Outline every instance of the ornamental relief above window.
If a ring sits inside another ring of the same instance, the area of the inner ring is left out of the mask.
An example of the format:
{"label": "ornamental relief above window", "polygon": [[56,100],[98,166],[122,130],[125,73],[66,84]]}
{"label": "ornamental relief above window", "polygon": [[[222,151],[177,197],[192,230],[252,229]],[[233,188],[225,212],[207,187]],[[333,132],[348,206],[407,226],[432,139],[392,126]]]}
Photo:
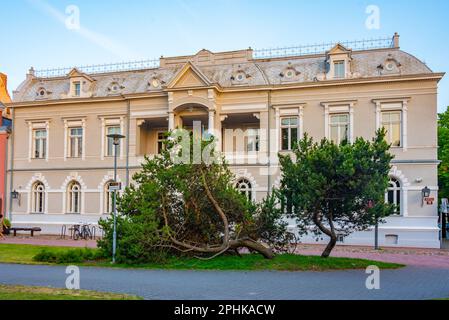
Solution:
{"label": "ornamental relief above window", "polygon": [[293,66],[291,62],[289,62],[287,67],[283,69],[279,75],[280,79],[281,77],[281,82],[293,82],[298,81],[301,74],[301,72],[296,68],[298,67]]}
{"label": "ornamental relief above window", "polygon": [[402,65],[399,61],[394,58],[392,54],[389,54],[383,63],[378,66],[377,68],[379,72],[380,75],[396,74],[400,74]]}
{"label": "ornamental relief above window", "polygon": [[248,84],[250,79],[252,78],[252,76],[249,72],[249,70],[242,68],[243,67],[239,65],[237,69],[237,70],[234,71],[230,79],[232,85],[241,85]]}
{"label": "ornamental relief above window", "polygon": [[107,89],[107,90],[109,93],[110,94],[117,94],[121,93],[124,88],[125,90],[125,86],[123,85],[124,79],[114,79],[110,84]]}

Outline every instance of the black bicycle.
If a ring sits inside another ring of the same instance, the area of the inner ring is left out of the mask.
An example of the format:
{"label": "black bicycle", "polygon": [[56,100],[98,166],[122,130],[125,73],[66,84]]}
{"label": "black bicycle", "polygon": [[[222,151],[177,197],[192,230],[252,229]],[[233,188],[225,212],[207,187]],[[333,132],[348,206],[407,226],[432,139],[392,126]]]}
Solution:
{"label": "black bicycle", "polygon": [[93,234],[89,224],[85,224],[83,225],[75,225],[73,231],[73,239],[76,240],[82,239],[85,240],[93,239]]}

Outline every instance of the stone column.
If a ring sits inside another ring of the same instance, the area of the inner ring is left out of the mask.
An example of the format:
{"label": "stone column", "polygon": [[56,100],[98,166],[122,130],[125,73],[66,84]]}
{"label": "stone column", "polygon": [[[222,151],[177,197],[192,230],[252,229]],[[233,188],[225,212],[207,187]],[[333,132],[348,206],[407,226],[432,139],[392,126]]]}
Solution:
{"label": "stone column", "polygon": [[175,129],[175,121],[174,112],[169,112],[168,123],[168,130],[171,131]]}

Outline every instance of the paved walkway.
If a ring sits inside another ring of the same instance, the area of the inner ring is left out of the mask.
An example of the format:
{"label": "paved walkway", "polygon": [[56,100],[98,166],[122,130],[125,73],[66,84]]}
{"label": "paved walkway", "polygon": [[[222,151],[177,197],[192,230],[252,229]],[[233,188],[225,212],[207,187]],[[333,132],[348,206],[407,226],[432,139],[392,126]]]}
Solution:
{"label": "paved walkway", "polygon": [[69,238],[71,237],[66,237],[66,239],[62,239],[57,236],[51,236],[41,235],[33,237],[28,236],[24,235],[18,235],[17,237],[9,236],[3,239],[0,239],[0,244],[26,244],[31,245],[52,246],[71,247],[82,248],[87,247],[92,248],[96,248],[97,245],[96,240],[80,240],[76,241]]}
{"label": "paved walkway", "polygon": [[[375,250],[369,247],[347,246],[338,246],[332,251],[332,256],[337,257],[359,258],[387,262],[404,264],[408,266],[413,266],[449,269],[449,250],[431,249],[403,248],[384,248],[381,250]],[[297,253],[303,255],[321,255],[325,247],[322,245],[298,245]]]}
{"label": "paved walkway", "polygon": [[[214,300],[218,299],[231,300],[245,300],[249,299],[260,300],[327,300],[331,299],[354,300],[375,300],[380,299],[397,300],[408,299],[417,300],[449,297],[449,270],[414,267],[409,267],[399,270],[382,270],[380,280],[381,290],[369,290],[365,288],[366,275],[364,270],[358,270],[331,272],[213,272],[137,270],[87,268],[82,267],[80,273],[81,289],[132,294],[155,300]],[[0,284],[65,287],[65,267],[57,266],[39,266],[0,264]]]}

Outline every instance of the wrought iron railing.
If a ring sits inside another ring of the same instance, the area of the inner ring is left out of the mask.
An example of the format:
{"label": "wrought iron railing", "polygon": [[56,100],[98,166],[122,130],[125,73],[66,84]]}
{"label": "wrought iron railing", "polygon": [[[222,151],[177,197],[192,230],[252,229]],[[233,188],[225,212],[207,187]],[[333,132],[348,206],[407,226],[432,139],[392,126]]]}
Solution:
{"label": "wrought iron railing", "polygon": [[[355,51],[362,50],[388,48],[394,47],[394,38],[388,37],[380,38],[351,41],[336,41],[319,44],[263,49],[257,49],[253,50],[253,59],[261,59],[319,54],[326,52],[338,43]],[[94,65],[75,67],[80,71],[89,74],[95,74],[112,72],[131,71],[158,68],[160,62],[158,58],[153,60],[146,60]],[[36,76],[42,78],[50,78],[64,76],[68,74],[74,67],[69,68],[61,68],[38,70],[34,71]]]}
{"label": "wrought iron railing", "polygon": [[375,49],[392,48],[394,47],[394,39],[390,37],[385,38],[380,38],[351,41],[337,41],[325,43],[300,46],[285,47],[279,48],[259,49],[253,50],[253,56],[255,59],[259,59],[283,57],[296,56],[319,54],[323,53],[329,50],[338,43],[348,48],[356,51],[361,50]]}
{"label": "wrought iron railing", "polygon": [[[84,66],[76,67],[76,69],[87,74],[95,74],[112,72],[133,71],[138,70],[158,68],[159,66],[159,59],[155,60],[146,60],[125,62]],[[36,70],[35,73],[36,76],[42,78],[48,78],[64,76],[68,74],[74,67],[68,67],[66,68],[58,68],[52,69]]]}

